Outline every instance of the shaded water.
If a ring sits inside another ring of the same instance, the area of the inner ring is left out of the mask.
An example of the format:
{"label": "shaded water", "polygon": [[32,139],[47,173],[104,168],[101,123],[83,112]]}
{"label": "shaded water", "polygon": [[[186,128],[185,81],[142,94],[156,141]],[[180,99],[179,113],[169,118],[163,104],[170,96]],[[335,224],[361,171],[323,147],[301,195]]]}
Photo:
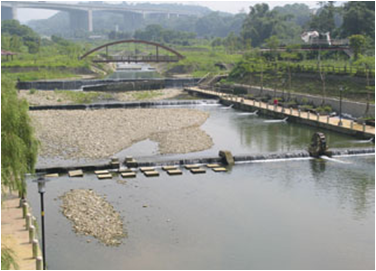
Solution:
{"label": "shaded water", "polygon": [[[46,197],[47,256],[49,269],[374,269],[375,241],[375,180],[374,156],[336,158],[349,163],[345,164],[323,159],[283,162],[255,163],[234,166],[228,173],[216,173],[209,171],[203,175],[193,175],[184,169],[182,176],[171,177],[161,171],[161,177],[148,179],[140,174],[134,179],[129,179],[125,185],[117,184],[116,179],[99,181],[94,175],[88,174],[83,178],[71,179],[62,176],[48,183]],[[76,235],[72,230],[71,224],[59,211],[60,200],[56,198],[73,188],[93,189],[99,194],[106,195],[108,200],[123,217],[128,236],[119,247],[106,247],[90,237]],[[36,185],[28,180],[29,198],[34,211],[40,208]]]}

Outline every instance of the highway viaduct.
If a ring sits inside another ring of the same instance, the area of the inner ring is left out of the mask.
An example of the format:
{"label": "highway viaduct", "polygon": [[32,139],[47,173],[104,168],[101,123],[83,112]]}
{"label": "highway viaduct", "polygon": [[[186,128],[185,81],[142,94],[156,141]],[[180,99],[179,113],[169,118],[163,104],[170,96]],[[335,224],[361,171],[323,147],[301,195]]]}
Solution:
{"label": "highway viaduct", "polygon": [[40,1],[36,2],[20,1],[1,1],[1,20],[5,20],[18,19],[17,14],[17,10],[21,8],[34,9],[47,9],[67,12],[69,14],[71,31],[80,29],[92,32],[93,30],[93,12],[96,11],[110,12],[115,13],[122,14],[124,18],[124,22],[129,24],[147,16],[165,16],[169,18],[173,16],[177,17],[182,16],[198,16],[201,14],[190,12],[178,11],[174,11],[163,9],[152,9],[106,4],[85,3],[73,4],[52,2]]}

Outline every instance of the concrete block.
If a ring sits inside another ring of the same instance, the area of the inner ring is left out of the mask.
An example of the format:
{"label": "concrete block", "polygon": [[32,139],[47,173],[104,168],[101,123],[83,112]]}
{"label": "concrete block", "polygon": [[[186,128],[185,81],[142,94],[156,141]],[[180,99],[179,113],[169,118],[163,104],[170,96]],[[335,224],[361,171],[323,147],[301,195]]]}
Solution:
{"label": "concrete block", "polygon": [[112,179],[112,174],[108,173],[109,174],[99,174],[97,175],[98,179]]}
{"label": "concrete block", "polygon": [[163,166],[162,169],[166,171],[172,170],[176,170],[177,168],[177,166]]}
{"label": "concrete block", "polygon": [[126,162],[128,162],[133,161],[133,157],[131,156],[126,156],[125,161]]}
{"label": "concrete block", "polygon": [[153,171],[156,169],[153,167],[140,167],[140,171],[144,172],[147,171]]}
{"label": "concrete block", "polygon": [[215,172],[227,172],[227,169],[223,167],[218,167],[217,168],[213,168],[211,169]]}
{"label": "concrete block", "polygon": [[82,170],[72,170],[74,171],[69,171],[68,173],[69,177],[83,177],[83,175],[84,175]]}
{"label": "concrete block", "polygon": [[159,176],[159,172],[154,170],[150,171],[145,171],[143,172],[146,177],[155,177]]}
{"label": "concrete block", "polygon": [[217,168],[221,166],[218,164],[207,164],[206,167],[211,168]]}
{"label": "concrete block", "polygon": [[134,159],[131,160],[127,162],[126,163],[126,164],[128,168],[137,168],[138,166],[138,162]]}
{"label": "concrete block", "polygon": [[94,172],[96,175],[109,174],[109,171],[107,170],[96,170],[98,171],[94,171]]}
{"label": "concrete block", "polygon": [[191,169],[199,168],[199,165],[186,165],[184,166],[185,168],[190,170]]}
{"label": "concrete block", "polygon": [[196,174],[202,174],[206,173],[206,170],[202,168],[194,168],[190,169],[191,173]]}
{"label": "concrete block", "polygon": [[121,176],[124,178],[132,178],[136,177],[136,172],[124,172],[120,174],[122,175]]}
{"label": "concrete block", "polygon": [[167,170],[167,173],[170,175],[182,175],[182,171],[178,169],[173,169],[171,170]]}
{"label": "concrete block", "polygon": [[45,178],[52,178],[59,177],[59,174],[57,173],[53,173],[49,174],[47,174],[46,173]]}

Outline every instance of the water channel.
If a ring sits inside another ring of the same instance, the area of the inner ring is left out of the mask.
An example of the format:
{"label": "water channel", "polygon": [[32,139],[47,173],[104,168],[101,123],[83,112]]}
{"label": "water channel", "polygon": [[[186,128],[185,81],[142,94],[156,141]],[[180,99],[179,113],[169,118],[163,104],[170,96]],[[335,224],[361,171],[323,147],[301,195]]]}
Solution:
{"label": "water channel", "polygon": [[[47,259],[49,269],[375,269],[375,156],[336,157],[339,162],[334,160],[310,159],[276,162],[237,164],[224,173],[215,173],[209,170],[204,175],[193,175],[184,168],[181,176],[169,176],[160,169],[161,177],[148,179],[139,172],[136,179],[128,179],[125,184],[117,183],[121,176],[108,180],[98,180],[94,174],[87,173],[83,178],[70,178],[64,175],[47,183],[46,201],[46,219]],[[208,150],[194,153],[174,155],[159,155],[157,144],[148,140],[140,142],[117,154],[118,158],[131,155],[142,161],[217,156],[220,149],[230,149],[234,155],[299,150],[306,149],[316,128],[290,123],[267,123],[265,117],[243,114],[239,111],[219,105],[202,105],[183,106],[210,112],[210,117],[201,128],[212,137],[214,145]],[[92,189],[107,199],[121,215],[128,235],[119,247],[107,247],[89,236],[78,235],[73,232],[71,223],[61,213],[59,196],[72,189]],[[339,148],[356,147],[374,147],[372,143],[358,142],[351,137],[332,132],[324,131],[331,147]],[[39,198],[36,185],[28,179],[28,198],[34,210],[39,210]]]}

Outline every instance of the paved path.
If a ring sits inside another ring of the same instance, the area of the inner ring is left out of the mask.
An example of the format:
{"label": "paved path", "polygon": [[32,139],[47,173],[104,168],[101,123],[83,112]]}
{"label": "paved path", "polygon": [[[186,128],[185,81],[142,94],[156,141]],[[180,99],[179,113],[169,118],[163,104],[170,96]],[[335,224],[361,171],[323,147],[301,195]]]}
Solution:
{"label": "paved path", "polygon": [[19,198],[13,195],[9,195],[6,199],[3,195],[2,197],[3,199],[1,211],[1,241],[2,245],[6,245],[8,248],[12,249],[15,254],[15,257],[20,270],[36,270],[36,261],[32,257],[32,246],[29,242],[29,237],[28,232],[25,227],[25,219],[22,218],[22,208],[19,208]]}
{"label": "paved path", "polygon": [[[338,127],[339,118],[329,118],[329,123],[327,116],[319,116],[319,119],[316,114],[305,112],[301,112],[299,116],[299,111],[296,109],[284,109],[284,112],[282,112],[283,108],[284,107],[278,106],[274,110],[274,105],[269,105],[266,103],[253,100],[249,99],[245,99],[235,96],[224,93],[221,93],[209,90],[204,90],[197,87],[189,87],[188,90],[200,93],[212,95],[220,98],[224,100],[237,102],[252,106],[257,108],[270,110],[271,111],[280,112],[284,113],[287,117],[290,116],[301,117],[300,118],[319,122],[324,123]],[[342,119],[342,128],[349,129],[354,131],[363,132],[370,134],[375,135],[375,127],[367,125],[368,126],[364,126],[346,119]]]}

